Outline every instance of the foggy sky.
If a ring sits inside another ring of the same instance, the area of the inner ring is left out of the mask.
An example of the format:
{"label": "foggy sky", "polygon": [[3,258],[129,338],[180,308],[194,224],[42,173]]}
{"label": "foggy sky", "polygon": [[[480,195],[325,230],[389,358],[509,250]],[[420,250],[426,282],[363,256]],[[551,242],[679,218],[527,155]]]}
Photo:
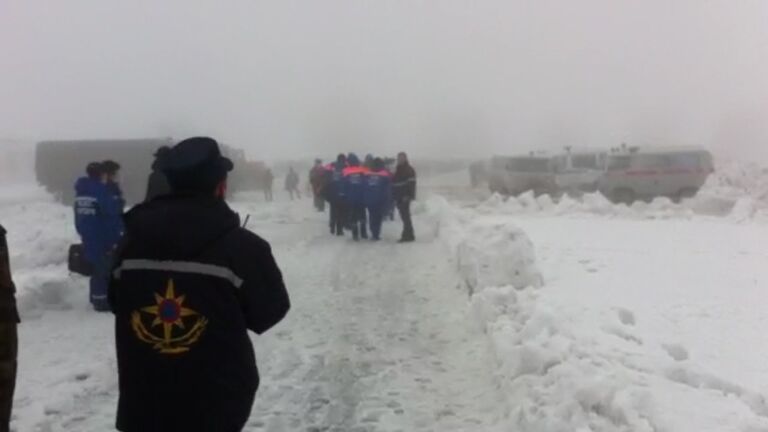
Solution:
{"label": "foggy sky", "polygon": [[404,149],[417,154],[470,155],[524,151],[535,147],[608,146],[620,143],[672,145],[702,144],[714,150],[768,160],[768,0],[430,0],[307,0],[303,1],[189,0],[0,0],[0,138],[29,139],[211,135],[231,144],[248,148],[251,157],[269,159],[298,155],[330,155],[340,150],[391,152]]}

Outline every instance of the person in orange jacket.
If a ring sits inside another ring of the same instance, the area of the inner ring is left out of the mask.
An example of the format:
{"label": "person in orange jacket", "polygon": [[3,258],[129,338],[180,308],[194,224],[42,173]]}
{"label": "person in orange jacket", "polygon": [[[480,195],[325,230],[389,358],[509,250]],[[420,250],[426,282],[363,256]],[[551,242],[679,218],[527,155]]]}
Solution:
{"label": "person in orange jacket", "polygon": [[368,237],[366,223],[366,212],[364,198],[364,182],[368,169],[362,166],[359,159],[354,153],[350,153],[347,158],[348,166],[343,172],[344,195],[347,203],[348,215],[348,225],[352,232],[355,242],[360,238],[367,239]]}

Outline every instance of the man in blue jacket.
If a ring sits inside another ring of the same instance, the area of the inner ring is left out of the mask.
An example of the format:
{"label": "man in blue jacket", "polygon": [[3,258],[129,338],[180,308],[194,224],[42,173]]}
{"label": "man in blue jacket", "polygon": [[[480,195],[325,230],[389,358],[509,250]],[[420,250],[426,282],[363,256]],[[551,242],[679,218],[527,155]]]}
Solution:
{"label": "man in blue jacket", "polygon": [[106,185],[106,175],[101,164],[97,163],[90,163],[86,170],[87,175],[77,180],[75,187],[76,193],[74,208],[76,229],[82,240],[85,257],[92,268],[92,273],[90,281],[90,300],[95,310],[105,312],[110,310],[107,298],[107,287],[109,276],[111,254],[120,236],[115,221],[121,217],[121,210],[116,200],[111,197]]}
{"label": "man in blue jacket", "polygon": [[348,217],[348,223],[353,235],[353,238],[356,242],[359,238],[368,239],[366,224],[366,212],[364,198],[364,180],[368,170],[364,167],[360,165],[360,160],[354,153],[350,153],[347,157],[348,167],[344,169],[343,173],[344,181],[344,194],[347,205]]}
{"label": "man in blue jacket", "polygon": [[369,216],[369,224],[372,235],[372,240],[376,241],[380,240],[381,229],[385,213],[387,212],[389,204],[391,200],[391,173],[385,167],[384,161],[380,158],[375,158],[371,163],[371,171],[367,173],[365,177],[364,200]]}

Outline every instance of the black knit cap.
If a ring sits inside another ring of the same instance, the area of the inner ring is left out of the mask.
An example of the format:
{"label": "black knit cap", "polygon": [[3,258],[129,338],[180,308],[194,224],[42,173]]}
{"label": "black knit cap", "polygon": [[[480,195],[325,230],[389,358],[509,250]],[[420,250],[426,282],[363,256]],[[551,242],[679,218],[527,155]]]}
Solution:
{"label": "black knit cap", "polygon": [[165,174],[173,191],[199,192],[212,192],[220,182],[226,178],[228,172],[232,170],[234,166],[231,160],[222,155],[217,141],[208,137],[194,137],[183,140],[170,149],[163,157],[161,169]]}

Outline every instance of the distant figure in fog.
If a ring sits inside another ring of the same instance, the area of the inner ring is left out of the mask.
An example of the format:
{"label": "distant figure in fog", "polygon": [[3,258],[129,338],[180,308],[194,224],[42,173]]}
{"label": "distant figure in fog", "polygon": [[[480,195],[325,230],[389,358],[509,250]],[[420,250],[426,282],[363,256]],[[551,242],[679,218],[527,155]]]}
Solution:
{"label": "distant figure in fog", "polygon": [[299,199],[301,199],[301,194],[299,190],[299,186],[300,180],[298,175],[292,167],[290,167],[285,179],[285,185],[286,191],[288,191],[290,195],[290,199],[294,201],[294,195]]}
{"label": "distant figure in fog", "polygon": [[170,186],[165,175],[162,171],[162,167],[164,159],[170,150],[169,146],[162,146],[155,154],[155,159],[152,165],[152,172],[148,179],[147,189],[145,199],[145,203],[159,196],[167,195],[170,191]]}
{"label": "distant figure in fog", "polygon": [[414,169],[410,164],[406,153],[402,152],[398,154],[396,170],[393,179],[393,195],[395,202],[403,223],[403,232],[399,243],[414,242],[415,238],[411,215],[411,202],[415,200],[416,196],[416,173]]}
{"label": "distant figure in fog", "polygon": [[325,169],[322,164],[322,160],[316,158],[315,164],[309,173],[309,180],[313,195],[315,208],[320,212],[323,212],[325,207],[324,191],[326,184],[327,177],[325,171]]}
{"label": "distant figure in fog", "polygon": [[265,200],[269,202],[273,201],[273,191],[274,175],[271,169],[266,169],[263,175],[262,187],[264,188]]}

